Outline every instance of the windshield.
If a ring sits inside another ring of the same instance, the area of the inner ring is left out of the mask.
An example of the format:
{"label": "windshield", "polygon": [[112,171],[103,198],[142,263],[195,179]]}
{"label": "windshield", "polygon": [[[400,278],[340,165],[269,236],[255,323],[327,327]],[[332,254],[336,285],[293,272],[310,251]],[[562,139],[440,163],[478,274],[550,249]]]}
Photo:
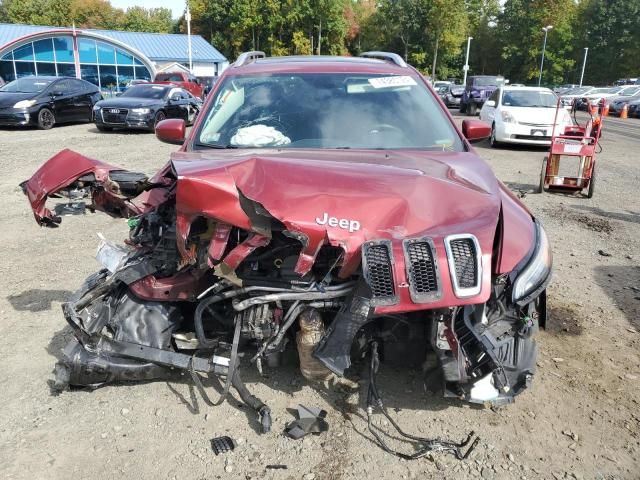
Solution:
{"label": "windshield", "polygon": [[41,92],[49,86],[54,80],[52,79],[46,79],[35,77],[31,77],[27,78],[21,78],[13,81],[3,86],[0,91],[4,92],[23,93],[36,93]]}
{"label": "windshield", "polygon": [[165,95],[168,91],[170,87],[147,85],[134,85],[121,94],[120,97],[131,97],[151,99],[163,99]]}
{"label": "windshield", "polygon": [[557,103],[557,99],[556,95],[549,91],[531,90],[525,90],[519,91],[515,90],[513,91],[505,91],[503,95],[502,102],[502,106],[523,107],[551,107],[555,108]]}
{"label": "windshield", "polygon": [[606,88],[597,88],[589,92],[590,95],[603,94],[615,93],[621,90],[621,88],[619,87],[608,87]]}
{"label": "windshield", "polygon": [[475,86],[501,86],[504,82],[504,77],[475,77],[472,84]]}
{"label": "windshield", "polygon": [[161,73],[156,75],[155,80],[158,81],[181,82],[183,81],[183,76],[179,73]]}
{"label": "windshield", "polygon": [[198,134],[196,147],[233,148],[277,147],[282,148],[348,148],[381,149],[409,148],[462,151],[465,147],[455,129],[427,88],[410,76],[384,76],[369,74],[324,74],[253,75],[228,77],[217,91]]}
{"label": "windshield", "polygon": [[591,90],[593,90],[593,87],[581,87],[574,89],[570,90],[564,93],[567,95],[578,95],[583,94],[590,91]]}
{"label": "windshield", "polygon": [[622,90],[619,93],[620,96],[633,96],[637,95],[640,91],[640,87],[627,87]]}

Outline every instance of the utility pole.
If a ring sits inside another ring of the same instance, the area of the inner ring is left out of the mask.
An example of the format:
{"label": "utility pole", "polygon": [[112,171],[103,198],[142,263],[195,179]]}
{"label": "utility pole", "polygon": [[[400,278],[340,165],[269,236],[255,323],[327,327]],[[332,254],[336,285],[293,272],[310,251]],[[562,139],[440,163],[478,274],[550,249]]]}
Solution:
{"label": "utility pole", "polygon": [[582,70],[580,80],[580,87],[582,87],[584,74],[585,70],[586,63],[587,59],[587,56],[589,48],[585,46],[584,51],[585,49],[584,56]]}
{"label": "utility pole", "polygon": [[190,21],[191,23],[191,17],[188,0],[187,0],[186,5],[186,12],[185,19],[187,23],[188,48],[189,72],[193,74],[192,53],[191,29]]}
{"label": "utility pole", "polygon": [[432,73],[431,77],[433,83],[436,79],[435,74],[437,59],[439,43],[439,31],[436,40],[434,55],[434,58],[432,66]]}
{"label": "utility pole", "polygon": [[547,37],[548,31],[552,29],[553,28],[552,24],[547,26],[542,28],[542,29],[545,33],[543,45],[541,63],[539,76],[538,83],[539,88],[541,84],[541,83],[543,68],[545,51],[546,47]]}
{"label": "utility pole", "polygon": [[463,81],[462,85],[466,85],[466,81],[467,75],[469,68],[469,60],[470,44],[473,37],[469,36],[467,40],[467,46],[465,64],[463,67],[464,74]]}

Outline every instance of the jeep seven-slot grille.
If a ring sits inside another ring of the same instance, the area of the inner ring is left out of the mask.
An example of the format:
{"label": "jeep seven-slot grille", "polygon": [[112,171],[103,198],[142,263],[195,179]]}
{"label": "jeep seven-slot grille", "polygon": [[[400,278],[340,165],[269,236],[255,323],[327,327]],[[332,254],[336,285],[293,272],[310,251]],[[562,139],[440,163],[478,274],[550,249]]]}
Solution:
{"label": "jeep seven-slot grille", "polygon": [[419,303],[436,300],[440,297],[440,293],[437,260],[435,260],[435,248],[431,239],[423,238],[424,239],[404,240],[405,257],[411,297],[414,302]]}
{"label": "jeep seven-slot grille", "polygon": [[388,304],[395,303],[396,299],[392,269],[392,257],[390,251],[390,243],[384,242],[371,242],[363,245],[364,274],[367,282],[372,291],[373,299],[379,304]]}
{"label": "jeep seven-slot grille", "polygon": [[471,238],[452,239],[449,244],[452,258],[454,263],[455,272],[458,288],[462,289],[473,288],[477,287],[478,283],[477,258],[478,251],[476,251],[475,244]]}

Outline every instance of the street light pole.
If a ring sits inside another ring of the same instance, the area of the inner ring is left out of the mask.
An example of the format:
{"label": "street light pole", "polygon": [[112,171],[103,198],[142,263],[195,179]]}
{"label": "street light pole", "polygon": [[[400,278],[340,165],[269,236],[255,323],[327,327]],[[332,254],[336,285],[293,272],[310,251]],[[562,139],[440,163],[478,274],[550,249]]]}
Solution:
{"label": "street light pole", "polygon": [[542,29],[545,33],[543,45],[542,55],[540,69],[539,77],[538,82],[538,86],[542,85],[541,84],[542,74],[543,70],[544,58],[546,46],[547,38],[548,31],[552,29],[553,28],[552,24],[547,26],[542,28]]}
{"label": "street light pole", "polygon": [[187,0],[186,5],[186,12],[185,19],[187,23],[188,48],[189,72],[193,74],[192,55],[191,29],[191,17],[188,0]]}
{"label": "street light pole", "polygon": [[473,38],[474,37],[469,36],[467,40],[467,46],[465,64],[463,68],[464,72],[463,85],[466,85],[466,81],[467,75],[469,68],[469,64],[468,66],[469,59],[470,43]]}
{"label": "street light pole", "polygon": [[582,69],[580,80],[580,87],[582,87],[584,74],[585,70],[586,63],[588,51],[589,49],[590,48],[586,47],[583,49],[585,50]]}

